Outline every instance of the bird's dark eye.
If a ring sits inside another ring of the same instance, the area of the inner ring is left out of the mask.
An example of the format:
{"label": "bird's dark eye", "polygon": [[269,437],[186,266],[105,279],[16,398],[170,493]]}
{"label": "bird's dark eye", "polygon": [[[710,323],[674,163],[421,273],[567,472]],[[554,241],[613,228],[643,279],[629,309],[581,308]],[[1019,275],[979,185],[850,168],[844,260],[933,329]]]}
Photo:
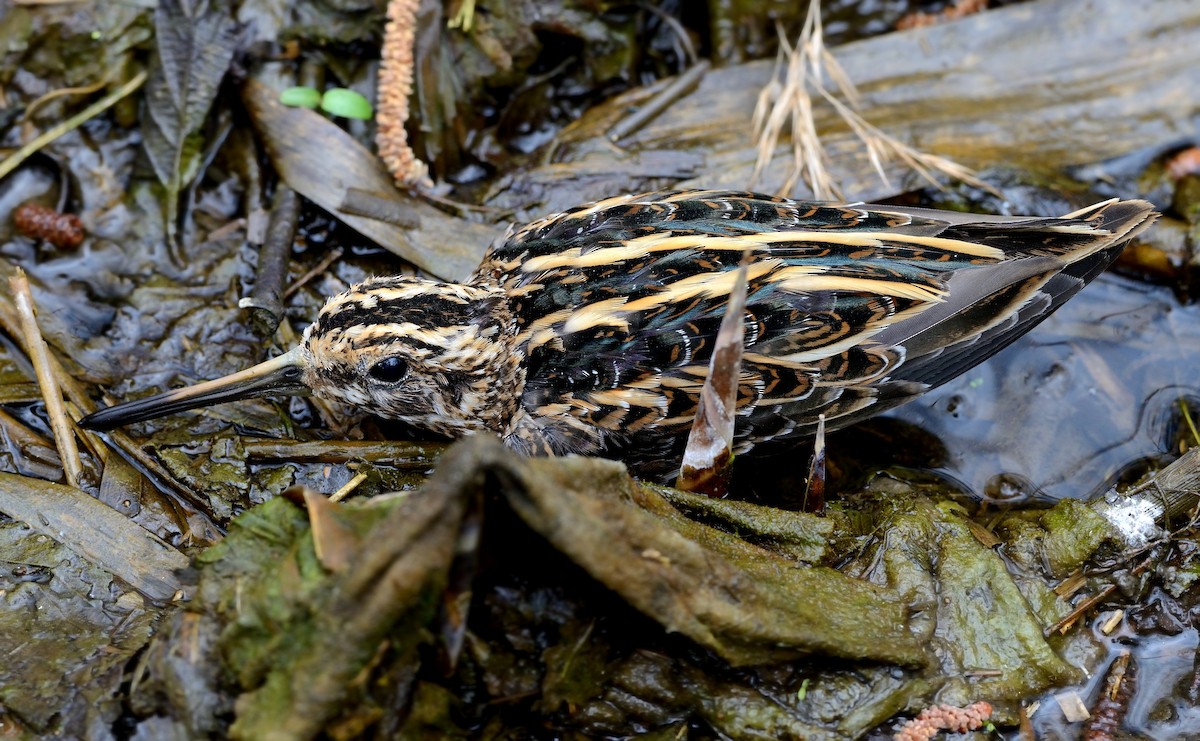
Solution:
{"label": "bird's dark eye", "polygon": [[407,362],[398,357],[388,357],[374,364],[368,371],[372,378],[385,383],[394,383],[399,381],[406,375],[408,368]]}

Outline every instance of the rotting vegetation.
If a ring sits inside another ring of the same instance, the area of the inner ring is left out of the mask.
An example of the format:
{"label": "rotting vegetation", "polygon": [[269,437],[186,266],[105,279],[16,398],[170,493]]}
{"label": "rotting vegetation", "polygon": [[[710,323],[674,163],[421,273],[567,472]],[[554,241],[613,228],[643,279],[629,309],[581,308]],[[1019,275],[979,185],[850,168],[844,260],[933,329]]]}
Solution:
{"label": "rotting vegetation", "polygon": [[[934,412],[916,410],[830,439],[830,505],[821,516],[800,511],[802,465],[737,461],[734,500],[715,500],[631,481],[618,464],[596,460],[519,460],[483,438],[454,445],[395,443],[403,432],[323,406],[252,401],[82,441],[77,473],[63,459],[26,358],[34,353],[8,291],[0,302],[5,345],[0,355],[0,636],[9,648],[0,675],[0,724],[23,735],[350,736],[634,735],[752,738],[847,738],[892,730],[927,705],[991,702],[997,724],[1018,724],[1033,697],[1106,673],[1112,620],[1137,657],[1195,635],[1197,548],[1188,510],[1197,486],[1186,465],[1135,495],[1134,502],[1174,501],[1137,543],[1106,515],[1126,500],[1037,502],[1036,476],[1079,495],[1142,475],[1197,444],[1194,309],[1199,179],[1170,159],[1197,111],[1196,8],[1174,1],[1133,13],[1114,0],[1081,17],[1070,3],[1039,0],[904,34],[884,34],[831,49],[860,92],[861,115],[887,132],[972,167],[1018,211],[1065,212],[1064,202],[1114,194],[1147,196],[1171,213],[1133,249],[1122,269],[1169,285],[1161,291],[1128,281],[1102,286],[1110,325],[1132,352],[1118,373],[1091,318],[1047,327],[1054,363],[1007,360],[930,398],[946,442],[903,427]],[[789,178],[789,142],[764,166],[750,131],[757,94],[769,83],[777,31],[763,3],[711,4],[702,18],[668,2],[647,8],[535,2],[424,4],[418,11],[410,141],[439,187],[420,196],[396,190],[371,149],[371,127],[281,105],[276,91],[293,84],[370,90],[385,13],[376,3],[299,4],[282,18],[260,3],[165,3],[156,12],[128,4],[3,7],[4,154],[31,145],[0,184],[0,216],[27,202],[79,215],[87,232],[81,251],[15,235],[10,219],[0,225],[0,279],[25,269],[69,418],[90,410],[100,392],[119,399],[249,366],[271,345],[287,347],[327,294],[371,272],[419,271],[461,278],[506,224],[614,193],[682,185],[780,187]],[[888,164],[886,187],[850,127],[817,100],[812,116],[846,196],[981,209],[1004,204],[977,188],[901,193],[910,181]],[[1195,666],[1156,659],[1186,689],[1158,697],[1133,727],[1169,735],[1195,718]],[[896,2],[874,17],[855,18],[853,3],[825,3],[825,37],[834,43],[881,31],[912,8]],[[1055,58],[1055,99],[1040,96],[1020,60]],[[997,428],[968,463],[951,419]],[[1095,712],[1121,719],[1132,695],[1128,686]],[[1032,721],[1051,728],[1061,713],[1047,694]],[[663,110],[635,126],[618,124],[652,100]],[[1016,467],[992,489],[977,484],[976,470],[1002,474]],[[987,386],[991,377],[1036,379],[1022,387]],[[1035,30],[1071,27],[1075,44]],[[1103,424],[1080,409],[1100,396]],[[780,18],[794,39],[806,15]],[[339,490],[357,495],[338,506],[323,497]],[[961,47],[987,63],[964,68]],[[1102,81],[1142,79],[1136,90]],[[61,138],[37,140],[63,122]]]}

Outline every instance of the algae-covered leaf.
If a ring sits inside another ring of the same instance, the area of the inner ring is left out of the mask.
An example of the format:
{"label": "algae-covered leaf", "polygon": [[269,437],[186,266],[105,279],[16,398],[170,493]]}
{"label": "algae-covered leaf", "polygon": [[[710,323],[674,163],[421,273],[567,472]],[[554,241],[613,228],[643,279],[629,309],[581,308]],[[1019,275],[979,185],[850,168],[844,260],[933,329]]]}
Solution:
{"label": "algae-covered leaf", "polygon": [[4,708],[5,726],[11,734],[15,715],[30,737],[84,737],[83,728],[110,727],[120,712],[120,702],[114,699],[123,677],[123,665],[149,640],[157,611],[136,592],[124,591],[107,570],[22,522],[8,521],[0,524],[0,635],[5,659],[0,664],[0,703]]}
{"label": "algae-covered leaf", "polygon": [[957,505],[947,502],[935,504],[900,482],[876,481],[874,491],[888,495],[881,507],[877,527],[888,536],[874,541],[847,569],[853,573],[858,571],[875,583],[886,583],[906,595],[918,609],[912,622],[941,664],[941,673],[946,679],[935,700],[962,706],[982,697],[991,700],[1014,700],[1077,679],[1077,670],[1058,656],[1043,634],[1045,620],[1034,611],[998,552],[981,544],[971,533]]}
{"label": "algae-covered leaf", "polygon": [[463,510],[462,483],[451,476],[449,481],[425,487],[424,496],[393,499],[377,504],[352,503],[320,516],[335,515],[343,532],[339,550],[346,567],[330,573],[319,558],[313,531],[303,512],[281,497],[245,513],[232,524],[227,538],[198,559],[203,573],[197,603],[210,617],[223,623],[217,649],[245,691],[236,702],[237,719],[229,732],[234,738],[310,737],[351,708],[360,689],[354,679],[377,659],[385,642],[398,665],[416,665],[415,651],[426,635],[420,628],[430,621],[454,554]]}
{"label": "algae-covered leaf", "polygon": [[187,566],[189,560],[173,548],[116,511],[75,488],[0,472],[0,512],[25,523],[35,530],[62,543],[152,599],[169,600],[176,596],[182,585],[176,573]]}
{"label": "algae-covered leaf", "polygon": [[[491,453],[513,483],[503,489],[510,507],[533,529],[598,580],[669,631],[682,633],[735,666],[786,660],[813,653],[915,666],[927,661],[923,648],[909,631],[906,607],[897,590],[878,587],[826,567],[798,567],[793,560],[750,544],[736,536],[690,520],[673,507],[656,488],[634,482],[619,464],[586,458],[514,460]],[[484,454],[484,443],[470,440]]]}
{"label": "algae-covered leaf", "polygon": [[155,13],[156,45],[155,62],[147,88],[147,113],[143,130],[146,150],[159,180],[166,188],[166,219],[168,235],[175,237],[178,194],[198,173],[202,139],[199,132],[231,61],[236,47],[236,28],[230,13],[219,2],[211,4],[205,0],[163,0]]}

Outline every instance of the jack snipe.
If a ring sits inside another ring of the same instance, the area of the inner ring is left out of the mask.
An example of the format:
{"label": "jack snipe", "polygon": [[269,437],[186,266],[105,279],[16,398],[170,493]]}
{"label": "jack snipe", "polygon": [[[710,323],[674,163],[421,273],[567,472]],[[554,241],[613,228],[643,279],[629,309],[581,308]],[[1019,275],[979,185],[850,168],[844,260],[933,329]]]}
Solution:
{"label": "jack snipe", "polygon": [[713,343],[743,250],[750,250],[744,362],[738,400],[736,451],[810,433],[820,412],[835,429],[905,402],[971,368],[1027,332],[1106,268],[1126,243],[1157,216],[1145,201],[1107,201],[1058,218],[995,217],[896,207],[792,201],[748,193],[686,191],[617,197],[535,221],[498,242],[465,285],[404,277],[374,278],[330,299],[295,350],[232,376],[104,409],[82,423],[100,430],[218,402],[274,392],[313,393],[448,436],[489,430],[526,454],[596,453],[624,459],[647,473],[670,474],[676,467],[707,371]]}

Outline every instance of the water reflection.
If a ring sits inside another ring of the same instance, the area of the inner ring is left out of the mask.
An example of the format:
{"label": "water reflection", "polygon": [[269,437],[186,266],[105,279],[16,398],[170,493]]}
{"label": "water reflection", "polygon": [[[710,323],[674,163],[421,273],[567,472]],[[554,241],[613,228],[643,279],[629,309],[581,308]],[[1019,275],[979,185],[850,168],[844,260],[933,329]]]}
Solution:
{"label": "water reflection", "polygon": [[963,376],[888,415],[917,426],[941,440],[947,455],[938,472],[965,484],[978,496],[997,489],[997,477],[1022,482],[1051,497],[1088,497],[1108,487],[1116,477],[1141,461],[1167,455],[1178,423],[1180,398],[1200,396],[1200,306],[1181,306],[1168,290],[1105,274],[1026,337]]}

